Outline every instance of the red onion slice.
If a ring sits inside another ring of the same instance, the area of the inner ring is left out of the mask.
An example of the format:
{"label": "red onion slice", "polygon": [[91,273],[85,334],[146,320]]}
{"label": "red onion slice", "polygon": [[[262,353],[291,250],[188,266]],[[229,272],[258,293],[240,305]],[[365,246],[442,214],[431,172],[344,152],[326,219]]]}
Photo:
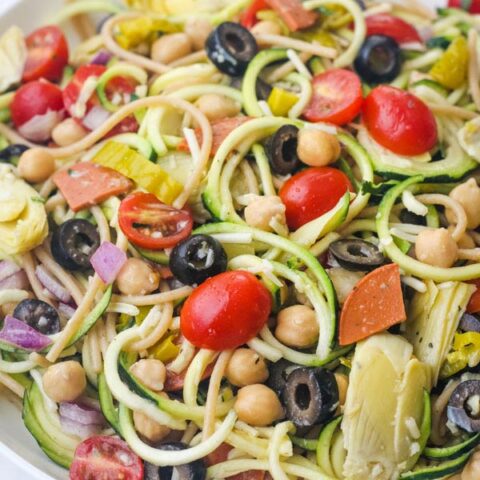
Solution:
{"label": "red onion slice", "polygon": [[0,290],[11,289],[15,289],[24,290],[29,288],[29,283],[28,278],[26,274],[23,270],[21,270],[8,277],[0,281]]}
{"label": "red onion slice", "polygon": [[121,269],[127,260],[127,256],[125,252],[109,242],[103,242],[90,259],[91,264],[104,283],[109,284],[113,283]]}
{"label": "red onion slice", "polygon": [[63,431],[68,434],[76,436],[82,439],[82,440],[96,435],[100,434],[102,430],[101,426],[94,424],[85,425],[76,422],[70,419],[60,416],[60,421]]}
{"label": "red onion slice", "polygon": [[68,319],[70,319],[74,314],[76,310],[75,308],[68,304],[66,304],[62,302],[60,302],[57,309],[59,313],[63,315]]}
{"label": "red onion slice", "polygon": [[50,139],[53,128],[63,120],[64,116],[64,110],[59,111],[49,110],[43,115],[36,115],[18,128],[19,133],[25,138],[34,142],[44,142]]}
{"label": "red onion slice", "polygon": [[0,262],[0,282],[3,280],[20,271],[21,269],[17,264],[9,260],[4,260]]}
{"label": "red onion slice", "polygon": [[8,343],[27,350],[36,351],[41,351],[53,342],[49,337],[42,334],[25,323],[9,315],[5,317],[3,329],[0,332],[0,339]]}
{"label": "red onion slice", "polygon": [[82,121],[83,125],[88,129],[93,131],[100,127],[109,118],[110,114],[107,110],[100,106],[94,106],[85,116]]}
{"label": "red onion slice", "polygon": [[59,407],[59,412],[60,416],[67,419],[83,425],[90,425],[105,426],[105,418],[101,412],[91,406],[81,402],[73,403],[61,403]]}
{"label": "red onion slice", "polygon": [[36,276],[43,286],[53,295],[59,300],[64,303],[68,303],[71,299],[71,294],[56,280],[51,276],[44,266],[38,265],[35,271]]}

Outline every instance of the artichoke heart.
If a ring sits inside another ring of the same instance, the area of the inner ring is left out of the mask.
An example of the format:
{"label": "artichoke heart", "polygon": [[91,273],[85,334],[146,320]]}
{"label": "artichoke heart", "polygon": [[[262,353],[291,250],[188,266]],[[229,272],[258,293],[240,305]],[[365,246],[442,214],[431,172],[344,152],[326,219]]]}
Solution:
{"label": "artichoke heart", "polygon": [[383,333],[358,343],[353,362],[342,425],[344,436],[344,446],[347,452],[343,475],[350,480],[396,480],[402,472],[408,470],[418,457],[418,452],[424,447],[419,443],[420,435],[420,428],[423,418],[423,406],[424,390],[428,388],[429,372],[425,365],[412,356],[413,348],[404,338],[387,333]]}
{"label": "artichoke heart", "polygon": [[12,26],[6,31],[0,39],[0,93],[2,93],[12,86],[20,82],[22,77],[27,55],[27,49],[22,31],[17,26]]}
{"label": "artichoke heart", "polygon": [[22,180],[16,178],[7,166],[3,166],[0,170],[0,239],[0,260],[29,251],[42,243],[48,233],[48,224],[46,212],[42,200],[36,191]]}

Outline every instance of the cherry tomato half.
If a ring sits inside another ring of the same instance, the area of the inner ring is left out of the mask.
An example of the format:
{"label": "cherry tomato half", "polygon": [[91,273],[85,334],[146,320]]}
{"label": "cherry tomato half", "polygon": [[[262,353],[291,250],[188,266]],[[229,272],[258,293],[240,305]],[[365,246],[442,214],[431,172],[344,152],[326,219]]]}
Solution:
{"label": "cherry tomato half", "polygon": [[248,29],[252,28],[258,21],[257,14],[259,11],[269,9],[269,7],[266,0],[253,0],[252,4],[241,14],[240,21],[241,25]]}
{"label": "cherry tomato half", "polygon": [[86,440],[79,444],[76,450],[73,462],[70,468],[70,480],[96,480],[100,479],[105,480],[142,480],[144,471],[143,462],[130,448],[124,441],[116,437],[102,436],[95,436]]}
{"label": "cherry tomato half", "polygon": [[341,171],[337,169],[329,167],[318,167],[314,168],[308,168],[291,177],[282,187],[279,194],[283,203],[286,207],[286,216],[288,225],[291,230],[295,230],[309,222],[321,216],[334,208],[343,195],[349,190],[352,191],[352,186],[347,176]]}
{"label": "cherry tomato half", "polygon": [[360,79],[355,73],[348,70],[340,69],[334,69],[318,75],[313,78],[313,96],[303,115],[309,122],[329,122],[341,126],[350,122],[359,115],[363,100],[362,85]]}
{"label": "cherry tomato half", "polygon": [[61,90],[55,85],[49,82],[43,80],[30,82],[19,88],[15,94],[11,106],[12,121],[17,129],[34,117],[38,115],[43,115],[49,111],[61,111],[64,107]]}
{"label": "cherry tomato half", "polygon": [[136,246],[152,250],[171,248],[189,236],[193,227],[193,219],[191,213],[186,210],[180,210],[160,202],[153,194],[145,193],[134,193],[122,200],[119,210],[119,226],[130,241]]}
{"label": "cherry tomato half", "polygon": [[472,295],[468,304],[467,308],[467,312],[472,314],[480,312],[480,279],[476,280],[468,283],[471,283],[475,285],[477,289]]}
{"label": "cherry tomato half", "polygon": [[400,155],[414,156],[428,152],[436,145],[438,137],[436,121],[428,106],[417,97],[408,92],[389,86],[380,86],[371,91],[365,100],[362,112],[363,121],[371,136],[381,145]]}
{"label": "cherry tomato half", "polygon": [[186,301],[181,312],[180,327],[185,338],[197,347],[215,350],[224,350],[239,347],[255,337],[267,322],[272,306],[271,295],[264,285],[251,273],[244,271],[229,271],[212,277],[196,288],[192,294]]}
{"label": "cherry tomato half", "polygon": [[[65,107],[71,116],[75,118],[79,118],[76,114],[74,107],[78,100],[83,86],[90,77],[99,77],[106,71],[106,67],[102,65],[95,65],[84,65],[78,68],[71,80],[65,88],[63,92],[63,95]],[[87,102],[87,112],[94,106],[99,104],[98,96],[94,93]]]}
{"label": "cherry tomato half", "polygon": [[64,68],[68,63],[69,53],[67,41],[62,31],[57,26],[47,26],[39,29],[30,34],[26,39],[26,44],[28,52],[23,74],[23,81],[28,82],[42,78],[55,82],[62,78]]}
{"label": "cherry tomato half", "polygon": [[456,8],[465,10],[473,14],[479,14],[480,12],[480,0],[449,0],[448,5],[451,8]]}
{"label": "cherry tomato half", "polygon": [[422,40],[417,30],[411,25],[405,21],[397,17],[387,14],[379,14],[366,17],[367,36],[378,35],[384,35],[393,38],[396,42],[400,44],[418,42],[422,43]]}

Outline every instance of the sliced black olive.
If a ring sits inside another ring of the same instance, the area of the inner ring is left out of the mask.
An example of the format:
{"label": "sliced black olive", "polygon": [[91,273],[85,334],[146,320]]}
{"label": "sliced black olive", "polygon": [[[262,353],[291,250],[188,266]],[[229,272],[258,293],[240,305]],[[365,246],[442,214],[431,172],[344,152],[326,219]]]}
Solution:
{"label": "sliced black olive", "polygon": [[480,380],[467,380],[458,385],[453,392],[449,400],[447,410],[447,418],[458,427],[470,433],[480,432],[480,419],[479,412],[472,411],[472,409],[469,404],[469,400],[478,397],[475,403],[480,402]]}
{"label": "sliced black olive", "polygon": [[402,223],[418,225],[425,226],[427,225],[426,218],[425,216],[416,215],[416,214],[411,212],[406,209],[403,209],[400,213],[399,217]]}
{"label": "sliced black olive", "polygon": [[13,317],[26,323],[31,327],[43,334],[48,335],[54,334],[60,332],[60,320],[57,311],[50,305],[40,300],[34,299],[29,299],[19,302],[13,312]]}
{"label": "sliced black olive", "polygon": [[462,331],[467,332],[476,332],[480,333],[480,319],[475,316],[475,315],[467,313],[466,314],[465,312],[460,321],[459,327]]}
{"label": "sliced black olive", "polygon": [[267,382],[266,382],[269,387],[276,392],[280,399],[283,397],[283,393],[286,385],[287,379],[290,373],[297,368],[301,368],[299,366],[284,359],[282,359],[277,362],[271,364],[269,376]]}
{"label": "sliced black olive", "polygon": [[400,47],[394,39],[390,37],[382,35],[372,35],[366,39],[355,61],[354,65],[357,72],[364,81],[368,83],[380,83],[389,82],[396,78],[400,72],[402,63]]}
{"label": "sliced black olive", "polygon": [[57,263],[70,270],[85,270],[91,268],[90,262],[90,258],[100,245],[100,237],[98,232],[94,225],[83,219],[72,219],[62,223],[52,237],[51,246],[52,254]]}
{"label": "sliced black olive", "polygon": [[12,144],[0,151],[0,162],[12,163],[16,165],[20,156],[27,150],[30,148],[26,146],[19,144]]}
{"label": "sliced black olive", "polygon": [[[196,460],[196,461],[183,465],[172,467],[159,467],[146,462],[144,466],[144,480],[204,480],[206,477],[206,469],[202,460]],[[181,442],[173,442],[171,443],[159,445],[158,448],[162,450],[175,451],[180,451],[189,447]]]}
{"label": "sliced black olive", "polygon": [[200,284],[208,278],[223,272],[227,270],[227,255],[220,242],[211,236],[203,235],[193,235],[176,246],[171,253],[169,262],[169,266],[174,276],[184,284]]}
{"label": "sliced black olive", "polygon": [[371,243],[358,239],[347,239],[334,242],[330,245],[329,251],[334,257],[340,265],[342,267],[348,270],[359,271],[369,271],[379,267],[385,262],[385,258],[378,248],[378,247]]}
{"label": "sliced black olive", "polygon": [[254,58],[258,51],[258,47],[255,38],[247,29],[236,23],[230,22],[224,22],[217,27],[209,36],[206,42],[206,51],[209,58],[220,71],[231,76],[241,76],[245,71],[250,61]]}
{"label": "sliced black olive", "polygon": [[290,174],[300,167],[301,163],[297,155],[298,135],[299,129],[292,125],[285,125],[276,131],[274,135],[267,140],[266,149],[267,153],[272,170],[276,173],[283,175]]}
{"label": "sliced black olive", "polygon": [[287,417],[298,427],[310,427],[318,424],[329,418],[335,411],[338,405],[339,398],[337,382],[333,373],[327,370],[320,368],[308,368],[302,367],[292,371],[288,376],[283,398],[285,404]]}

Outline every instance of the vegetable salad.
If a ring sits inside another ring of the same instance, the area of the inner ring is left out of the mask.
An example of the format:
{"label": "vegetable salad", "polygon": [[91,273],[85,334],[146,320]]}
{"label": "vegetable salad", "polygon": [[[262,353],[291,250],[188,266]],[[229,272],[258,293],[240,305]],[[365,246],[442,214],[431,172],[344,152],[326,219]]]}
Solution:
{"label": "vegetable salad", "polygon": [[[480,475],[480,286],[480,153],[479,2],[451,2],[449,8],[432,11],[411,0],[391,4],[357,0],[124,0],[69,1],[49,23],[30,33],[13,26],[0,35],[0,383],[22,399],[23,423],[48,458],[68,470],[71,480],[105,479],[368,480],[479,479]],[[74,29],[81,41],[73,45],[64,34]]]}

